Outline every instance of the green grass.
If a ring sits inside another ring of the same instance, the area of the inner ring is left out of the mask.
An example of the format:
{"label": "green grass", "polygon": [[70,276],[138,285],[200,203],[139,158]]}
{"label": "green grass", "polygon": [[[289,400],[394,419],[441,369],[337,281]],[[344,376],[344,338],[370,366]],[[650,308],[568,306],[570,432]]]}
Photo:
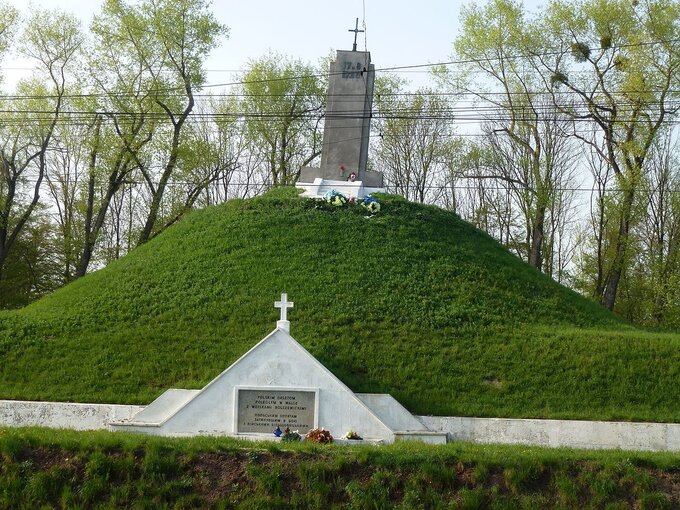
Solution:
{"label": "green grass", "polygon": [[669,509],[680,506],[680,455],[614,451],[561,450],[526,447],[453,443],[443,446],[403,443],[382,447],[263,443],[255,444],[228,438],[170,439],[119,433],[58,431],[42,429],[0,429],[0,509],[35,508],[240,508],[364,509],[509,508],[626,508]]}
{"label": "green grass", "polygon": [[488,236],[446,211],[384,195],[382,213],[368,219],[359,209],[330,209],[299,198],[291,190],[279,190],[252,200],[237,201],[195,212],[154,240],[104,268],[23,309],[0,313],[0,398],[132,403],[147,403],[169,387],[201,388],[273,329],[279,314],[272,304],[285,291],[296,304],[290,314],[292,335],[354,391],[391,393],[415,414],[680,421],[680,334],[646,332],[631,327],[600,306],[559,285],[517,259]]}

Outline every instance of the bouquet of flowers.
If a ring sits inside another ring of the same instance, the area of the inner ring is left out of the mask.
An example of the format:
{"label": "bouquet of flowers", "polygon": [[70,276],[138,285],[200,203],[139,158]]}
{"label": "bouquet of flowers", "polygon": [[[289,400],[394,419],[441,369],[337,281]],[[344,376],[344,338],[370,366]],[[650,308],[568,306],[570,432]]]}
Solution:
{"label": "bouquet of flowers", "polygon": [[305,437],[305,441],[314,442],[322,444],[327,444],[333,442],[333,437],[329,431],[323,428],[317,428],[309,430]]}
{"label": "bouquet of flowers", "polygon": [[362,440],[364,439],[360,436],[354,431],[350,430],[345,434],[344,439],[353,440]]}
{"label": "bouquet of flowers", "polygon": [[298,431],[291,431],[289,427],[285,427],[283,434],[281,437],[282,442],[294,442],[301,441],[302,437],[299,433]]}

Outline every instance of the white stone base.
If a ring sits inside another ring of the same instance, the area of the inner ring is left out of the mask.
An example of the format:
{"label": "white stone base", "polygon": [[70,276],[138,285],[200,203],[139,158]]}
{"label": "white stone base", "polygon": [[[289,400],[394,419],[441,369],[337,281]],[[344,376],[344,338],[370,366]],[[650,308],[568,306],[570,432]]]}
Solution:
{"label": "white stone base", "polygon": [[321,178],[316,178],[313,183],[309,183],[297,182],[295,187],[305,190],[300,196],[311,198],[323,198],[328,191],[336,191],[349,198],[361,199],[373,193],[385,193],[385,188],[377,188],[365,187],[362,181],[329,180]]}

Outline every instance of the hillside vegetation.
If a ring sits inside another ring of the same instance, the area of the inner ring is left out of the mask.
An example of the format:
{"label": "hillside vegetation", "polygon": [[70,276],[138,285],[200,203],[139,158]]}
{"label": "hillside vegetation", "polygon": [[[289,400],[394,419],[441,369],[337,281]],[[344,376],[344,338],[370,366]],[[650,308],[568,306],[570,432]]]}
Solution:
{"label": "hillside vegetation", "polygon": [[21,310],[0,313],[0,398],[147,403],[169,387],[201,388],[274,328],[279,313],[272,304],[285,291],[296,305],[289,313],[292,335],[355,392],[389,392],[413,412],[422,414],[680,421],[680,335],[643,332],[629,326],[598,305],[557,284],[519,260],[485,234],[446,211],[382,195],[382,212],[370,217],[358,207],[334,208],[299,198],[294,190],[277,190],[259,198],[228,203],[198,211],[128,255]]}
{"label": "hillside vegetation", "polygon": [[79,433],[59,430],[0,430],[0,509],[39,508],[112,508],[337,509],[369,510],[396,509],[545,509],[608,508],[671,509],[680,506],[680,457],[676,454],[655,454],[636,452],[596,452],[540,449],[521,446],[485,446],[455,443],[442,446],[401,443],[380,448],[280,443],[257,444],[226,438],[171,439],[118,433]]}

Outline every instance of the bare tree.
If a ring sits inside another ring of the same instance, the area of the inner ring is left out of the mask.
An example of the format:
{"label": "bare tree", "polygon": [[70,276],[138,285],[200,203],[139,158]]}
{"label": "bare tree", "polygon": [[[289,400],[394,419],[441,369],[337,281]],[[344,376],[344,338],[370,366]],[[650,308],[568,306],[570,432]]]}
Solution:
{"label": "bare tree", "polygon": [[394,87],[391,91],[382,91],[376,101],[378,114],[375,118],[379,138],[375,155],[377,167],[384,172],[387,188],[414,201],[435,203],[439,200],[444,190],[439,184],[447,170],[453,135],[448,103],[433,90],[421,89],[414,93],[405,93]]}

